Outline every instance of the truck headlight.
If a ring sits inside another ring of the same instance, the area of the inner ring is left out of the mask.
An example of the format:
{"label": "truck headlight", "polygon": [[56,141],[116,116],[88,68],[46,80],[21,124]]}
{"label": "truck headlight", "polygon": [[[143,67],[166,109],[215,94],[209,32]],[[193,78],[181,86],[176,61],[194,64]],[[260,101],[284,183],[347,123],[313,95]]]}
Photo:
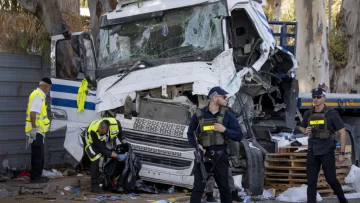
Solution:
{"label": "truck headlight", "polygon": [[68,118],[67,119],[67,114],[64,110],[58,109],[54,108],[56,109],[51,109],[52,119],[59,120],[67,120]]}

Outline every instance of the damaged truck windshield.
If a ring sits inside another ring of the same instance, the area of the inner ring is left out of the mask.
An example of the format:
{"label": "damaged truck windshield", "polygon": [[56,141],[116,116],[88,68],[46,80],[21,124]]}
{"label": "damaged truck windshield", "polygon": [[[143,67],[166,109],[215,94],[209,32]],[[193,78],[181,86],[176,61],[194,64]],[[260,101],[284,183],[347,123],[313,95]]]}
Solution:
{"label": "damaged truck windshield", "polygon": [[222,17],[227,15],[226,8],[223,2],[217,2],[217,3],[202,5],[174,10],[164,11],[162,16],[153,18],[136,21],[118,25],[114,25],[103,28],[100,31],[99,69],[104,69],[115,66],[131,65],[139,60],[152,61],[157,61],[161,59],[180,59],[184,57],[189,57],[196,56],[196,60],[210,61],[224,50],[224,45],[222,27]]}

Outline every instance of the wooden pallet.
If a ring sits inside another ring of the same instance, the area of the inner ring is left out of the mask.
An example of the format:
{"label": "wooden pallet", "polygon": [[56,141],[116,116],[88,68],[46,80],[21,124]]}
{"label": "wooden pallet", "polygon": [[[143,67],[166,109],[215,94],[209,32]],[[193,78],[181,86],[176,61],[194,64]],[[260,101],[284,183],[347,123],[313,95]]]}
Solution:
{"label": "wooden pallet", "polygon": [[[309,146],[305,145],[303,146],[287,146],[279,147],[278,152],[279,154],[286,153],[296,153],[295,151],[299,150],[300,149],[304,150],[309,148],[307,147]],[[345,153],[351,153],[352,149],[352,146],[350,145],[346,145],[345,148]],[[340,146],[336,146],[335,152],[340,152]]]}
{"label": "wooden pallet", "polygon": [[[306,160],[307,152],[293,152],[304,146],[297,147],[289,146],[284,147],[279,147],[279,154],[268,154],[265,159],[265,189],[275,189],[277,195],[289,188],[294,187],[298,187],[303,184],[307,184],[306,165]],[[349,151],[347,147],[344,163],[340,165],[336,161],[336,170],[337,178],[341,184],[344,184],[344,180],[350,170],[352,164],[351,159],[351,146]],[[317,186],[317,190],[322,197],[328,197],[333,196],[333,191],[326,181],[324,174],[324,170],[320,169]],[[337,152],[335,152],[336,159],[339,153]]]}

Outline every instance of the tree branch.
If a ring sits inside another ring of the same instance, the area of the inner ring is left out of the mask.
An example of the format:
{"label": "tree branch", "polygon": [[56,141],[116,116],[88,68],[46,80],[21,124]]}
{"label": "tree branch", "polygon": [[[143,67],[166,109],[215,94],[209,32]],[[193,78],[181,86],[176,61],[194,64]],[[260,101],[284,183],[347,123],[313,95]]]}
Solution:
{"label": "tree branch", "polygon": [[17,0],[20,5],[27,10],[32,13],[36,13],[36,8],[38,7],[39,1],[40,0]]}

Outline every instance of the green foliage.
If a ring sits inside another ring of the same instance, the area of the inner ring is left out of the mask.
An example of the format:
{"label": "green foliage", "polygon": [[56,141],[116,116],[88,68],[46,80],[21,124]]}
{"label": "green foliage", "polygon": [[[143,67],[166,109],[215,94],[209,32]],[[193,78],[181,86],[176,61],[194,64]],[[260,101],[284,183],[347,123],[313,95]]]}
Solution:
{"label": "green foliage", "polygon": [[[280,22],[281,21],[288,21],[292,22],[296,21],[295,8],[294,1],[288,0],[283,0],[281,6]],[[268,1],[268,3],[266,7],[264,9],[265,14],[268,20],[271,21],[275,18],[275,13],[274,6],[271,1]]]}
{"label": "green foliage", "polygon": [[[41,21],[33,14],[24,9],[18,4],[12,3],[14,0],[0,0],[0,52],[5,52],[19,54],[42,55],[46,60],[50,60],[50,37]],[[62,17],[64,21],[70,28],[71,32],[88,31],[87,25],[89,20],[85,17],[81,17],[80,15],[72,13],[63,13]]]}
{"label": "green foliage", "polygon": [[[331,20],[332,28],[336,28],[338,25],[338,24],[337,20],[340,13],[342,2],[344,0],[332,0],[331,11]],[[329,21],[329,17],[328,19],[329,13],[329,7],[328,5],[329,1],[327,0],[326,3],[326,17],[327,21]]]}
{"label": "green foliage", "polygon": [[340,69],[345,67],[348,59],[347,46],[347,42],[345,37],[341,35],[334,29],[335,30],[330,33],[329,32],[328,40],[328,44],[329,60],[331,64],[333,64],[336,69]]}
{"label": "green foliage", "polygon": [[0,0],[0,38],[1,36],[0,45],[0,51],[19,54],[28,54],[37,55],[50,56],[49,50],[50,42],[49,36],[44,27],[42,23],[35,16],[24,9],[16,2],[9,0]]}
{"label": "green foliage", "polygon": [[274,9],[267,5],[264,9],[265,16],[266,16],[269,21],[272,21],[270,20],[274,19],[275,13]]}
{"label": "green foliage", "polygon": [[282,0],[281,13],[280,20],[282,21],[295,22],[296,20],[295,5],[293,0]]}
{"label": "green foliage", "polygon": [[[347,63],[348,59],[347,41],[346,36],[342,35],[340,31],[340,14],[342,2],[344,0],[332,0],[331,11],[331,18],[330,18],[332,26],[330,33],[328,33],[328,48],[329,60],[331,64],[333,64],[335,69],[341,69],[345,67]],[[329,12],[328,2],[327,1],[326,14],[327,20],[329,20],[328,16]]]}
{"label": "green foliage", "polygon": [[12,11],[19,12],[24,11],[24,10],[17,1],[18,0],[0,0],[0,11]]}
{"label": "green foliage", "polygon": [[83,8],[88,8],[88,0],[80,0],[80,7]]}

